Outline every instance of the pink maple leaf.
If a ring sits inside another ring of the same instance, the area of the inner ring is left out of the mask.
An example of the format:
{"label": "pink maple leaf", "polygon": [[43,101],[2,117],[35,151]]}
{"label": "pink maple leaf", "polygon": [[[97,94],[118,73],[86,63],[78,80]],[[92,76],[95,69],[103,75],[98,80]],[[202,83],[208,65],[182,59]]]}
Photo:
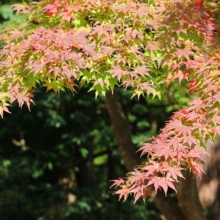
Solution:
{"label": "pink maple leaf", "polygon": [[116,187],[122,184],[124,184],[125,181],[123,179],[119,178],[118,180],[112,180],[110,181],[115,182],[111,185],[110,189],[111,188],[114,186]]}
{"label": "pink maple leaf", "polygon": [[179,171],[183,169],[181,168],[168,166],[164,168],[164,171],[168,172],[166,174],[166,179],[169,180],[171,179],[169,178],[173,178],[176,182],[178,177],[184,178],[181,172]]}
{"label": "pink maple leaf", "polygon": [[157,173],[157,171],[158,173],[160,168],[159,163],[152,161],[150,162],[154,164],[150,165],[148,165],[143,167],[143,168],[141,169],[146,170],[149,172],[145,172],[147,173],[144,175],[149,176],[155,172]]}
{"label": "pink maple leaf", "polygon": [[180,59],[184,57],[185,58],[188,60],[189,60],[189,56],[194,54],[190,48],[187,47],[183,49],[177,49],[175,53],[176,56]]}
{"label": "pink maple leaf", "polygon": [[167,182],[164,178],[156,176],[153,176],[149,181],[147,185],[146,186],[152,185],[153,183],[156,193],[158,189],[158,188],[162,187],[165,193],[165,195],[167,194],[168,186]]}
{"label": "pink maple leaf", "polygon": [[125,75],[127,75],[127,72],[121,69],[120,65],[117,65],[115,66],[110,70],[107,71],[113,74],[111,75],[118,78],[118,80],[122,80],[120,79]]}
{"label": "pink maple leaf", "polygon": [[3,114],[4,112],[11,113],[6,106],[0,105],[0,114],[3,119]]}
{"label": "pink maple leaf", "polygon": [[135,68],[135,72],[141,75],[142,76],[150,76],[149,72],[148,74],[149,70],[146,66],[139,66]]}
{"label": "pink maple leaf", "polygon": [[190,111],[194,111],[198,112],[201,108],[204,108],[203,100],[201,98],[197,98],[197,99],[192,100],[190,104],[190,107],[187,109]]}
{"label": "pink maple leaf", "polygon": [[124,198],[124,202],[126,200],[130,192],[130,189],[126,187],[125,187],[121,189],[120,189],[113,193],[115,194],[119,194],[119,199],[120,201],[123,196]]}
{"label": "pink maple leaf", "polygon": [[31,6],[26,4],[13,4],[12,6],[13,10],[14,10],[18,13],[22,14],[26,14],[30,13]]}

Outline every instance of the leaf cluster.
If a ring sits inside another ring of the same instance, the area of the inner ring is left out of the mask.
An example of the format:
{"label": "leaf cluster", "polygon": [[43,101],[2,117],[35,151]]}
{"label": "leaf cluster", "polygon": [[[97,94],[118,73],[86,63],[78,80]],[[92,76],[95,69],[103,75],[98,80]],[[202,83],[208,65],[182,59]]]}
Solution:
{"label": "leaf cluster", "polygon": [[90,90],[95,90],[96,95],[111,90],[117,85],[132,88],[134,97],[144,94],[161,97],[165,85],[187,82],[188,93],[192,93],[194,98],[186,109],[181,109],[174,114],[159,135],[151,139],[151,143],[145,143],[141,149],[143,155],[147,156],[146,164],[138,166],[128,176],[123,182],[116,180],[114,185],[123,187],[115,193],[125,198],[131,193],[135,195],[135,201],[141,197],[145,199],[147,195],[151,195],[150,185],[154,185],[154,191],[161,187],[166,193],[169,187],[175,189],[173,182],[178,182],[178,178],[183,177],[180,170],[189,169],[195,174],[202,174],[202,164],[206,158],[207,154],[204,148],[205,142],[219,133],[219,56],[218,38],[216,33],[219,29],[211,11],[202,3],[198,4],[188,0],[175,1],[149,0],[144,2],[128,0],[107,0],[103,1],[93,0],[55,0],[57,1],[43,0],[38,3],[15,5],[14,9],[21,13],[26,14],[26,22],[15,29],[11,27],[4,30],[0,38],[2,42],[2,48],[0,52],[0,98],[1,102],[0,114],[8,110],[7,105],[17,100],[20,107],[25,104],[30,108],[37,85],[41,85],[58,92],[67,88],[74,92],[77,86],[87,83],[91,86]]}

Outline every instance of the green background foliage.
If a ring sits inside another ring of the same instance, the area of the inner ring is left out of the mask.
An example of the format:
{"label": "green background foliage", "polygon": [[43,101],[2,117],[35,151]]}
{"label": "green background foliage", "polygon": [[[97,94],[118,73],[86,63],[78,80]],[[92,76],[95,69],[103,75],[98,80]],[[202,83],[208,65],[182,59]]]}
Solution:
{"label": "green background foliage", "polygon": [[[35,100],[36,106],[32,106],[32,113],[25,109],[12,108],[12,115],[7,115],[0,123],[1,129],[0,136],[1,150],[0,148],[1,162],[0,170],[1,178],[1,188],[0,199],[2,208],[0,213],[1,219],[91,219],[90,215],[94,216],[93,219],[159,219],[159,215],[152,203],[143,204],[142,202],[134,206],[132,201],[118,202],[116,196],[112,196],[109,190],[109,180],[121,176],[126,172],[115,143],[110,125],[110,121],[103,98],[94,99],[94,94],[83,89],[76,95],[62,93],[58,95],[51,93],[43,94],[43,92],[37,95]],[[139,118],[146,118],[146,113],[150,110],[137,101],[132,100],[131,106],[125,104],[130,101],[126,93],[119,91],[124,101],[124,107],[133,125],[134,141],[138,142],[143,139],[143,135],[148,130],[150,136],[154,132],[149,125]],[[67,200],[69,194],[77,200],[69,205]],[[91,163],[90,167],[86,167],[86,163]],[[155,105],[155,109],[160,108]]]}

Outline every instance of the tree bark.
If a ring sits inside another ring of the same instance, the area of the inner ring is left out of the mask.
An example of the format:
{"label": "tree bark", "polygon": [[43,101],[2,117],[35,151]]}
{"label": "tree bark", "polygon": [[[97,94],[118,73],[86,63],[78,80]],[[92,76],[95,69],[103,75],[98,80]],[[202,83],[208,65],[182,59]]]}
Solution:
{"label": "tree bark", "polygon": [[[132,141],[132,137],[129,123],[122,109],[121,105],[116,98],[109,90],[106,94],[106,102],[108,111],[110,115],[113,128],[114,135],[121,155],[124,161],[125,166],[128,171],[132,171],[136,165],[141,163],[139,158],[136,153],[136,148]],[[154,200],[155,203],[167,220],[185,220],[183,213],[177,202],[172,198],[168,196],[166,198],[163,192],[158,190],[158,193],[155,195]],[[198,218],[193,220],[199,220]]]}
{"label": "tree bark", "polygon": [[172,197],[170,197],[169,192],[166,198],[165,195],[163,191],[162,190],[158,190],[157,193],[153,199],[154,202],[158,208],[164,216],[166,220],[189,220],[187,219],[186,219],[182,210],[178,204],[178,200],[176,198]]}
{"label": "tree bark", "polygon": [[177,190],[177,197],[179,201],[181,207],[187,220],[206,220],[205,216],[204,215],[204,211],[199,200],[198,191],[196,185],[195,179],[193,179],[192,172],[191,174],[188,170],[183,172],[185,179],[181,180],[179,183],[175,184],[175,186]]}
{"label": "tree bark", "polygon": [[[95,183],[93,167],[93,160],[92,149],[92,145],[86,144],[84,146],[87,150],[88,151],[88,155],[83,160],[79,161],[78,168],[79,166],[79,172],[76,173],[78,187],[81,188],[85,188],[83,187],[90,188],[94,187]],[[82,153],[78,152],[80,155],[81,157],[81,154]]]}
{"label": "tree bark", "polygon": [[201,178],[197,177],[196,180],[199,198],[203,207],[208,208],[208,213],[209,211],[212,216],[212,220],[220,220],[220,203],[217,201],[220,201],[220,136],[216,137],[215,141],[207,141],[206,146],[207,150],[210,155],[208,162],[209,163],[206,163],[203,169],[204,169],[205,173],[202,173],[202,174]]}
{"label": "tree bark", "polygon": [[139,158],[135,152],[136,150],[135,146],[132,141],[132,136],[129,123],[122,109],[121,105],[117,100],[115,96],[115,95],[108,91],[106,94],[106,100],[108,112],[109,112],[113,128],[114,135],[120,153],[123,159],[125,166],[128,171],[132,171],[135,166],[139,163],[140,163],[140,159]]}

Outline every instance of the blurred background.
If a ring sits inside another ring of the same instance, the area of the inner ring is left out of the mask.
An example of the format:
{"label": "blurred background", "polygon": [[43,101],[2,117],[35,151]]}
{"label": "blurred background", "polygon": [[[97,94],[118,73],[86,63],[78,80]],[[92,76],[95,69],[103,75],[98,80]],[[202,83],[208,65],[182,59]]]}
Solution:
{"label": "blurred background", "polygon": [[[116,144],[111,125],[111,120],[106,107],[105,97],[99,96],[96,100],[94,92],[87,92],[89,88],[85,87],[79,88],[76,95],[69,92],[57,94],[46,92],[43,88],[39,87],[34,100],[36,104],[31,106],[31,113],[25,106],[21,110],[15,102],[10,108],[11,114],[5,114],[4,118],[0,120],[0,220],[7,220],[85,220],[110,220],[114,219],[121,220],[157,220],[161,219],[161,214],[149,197],[145,203],[140,200],[134,206],[132,197],[125,201],[118,201],[118,195],[112,195],[115,189],[110,189],[111,180],[125,176],[127,171]],[[115,92],[124,112],[128,119],[131,127],[133,142],[138,149],[147,138],[157,134],[164,125],[174,110],[184,107],[189,100],[186,89],[172,87],[162,96],[162,100],[155,99],[151,100],[145,97],[131,99],[131,92],[118,88]],[[211,199],[204,194],[210,195],[210,181],[217,176],[214,188],[218,190],[218,172],[219,162],[217,158],[214,164],[207,165],[207,169],[216,170],[214,174],[210,171],[205,179],[199,181],[198,186],[201,190],[200,197],[210,219],[214,219],[214,211],[218,205],[217,191],[213,191]],[[16,22],[22,22],[22,16],[15,15],[9,6],[20,1],[6,0],[0,2],[0,29]],[[210,147],[214,157],[218,154],[218,148]],[[211,143],[210,146],[218,146]],[[206,183],[207,187],[203,188]]]}

